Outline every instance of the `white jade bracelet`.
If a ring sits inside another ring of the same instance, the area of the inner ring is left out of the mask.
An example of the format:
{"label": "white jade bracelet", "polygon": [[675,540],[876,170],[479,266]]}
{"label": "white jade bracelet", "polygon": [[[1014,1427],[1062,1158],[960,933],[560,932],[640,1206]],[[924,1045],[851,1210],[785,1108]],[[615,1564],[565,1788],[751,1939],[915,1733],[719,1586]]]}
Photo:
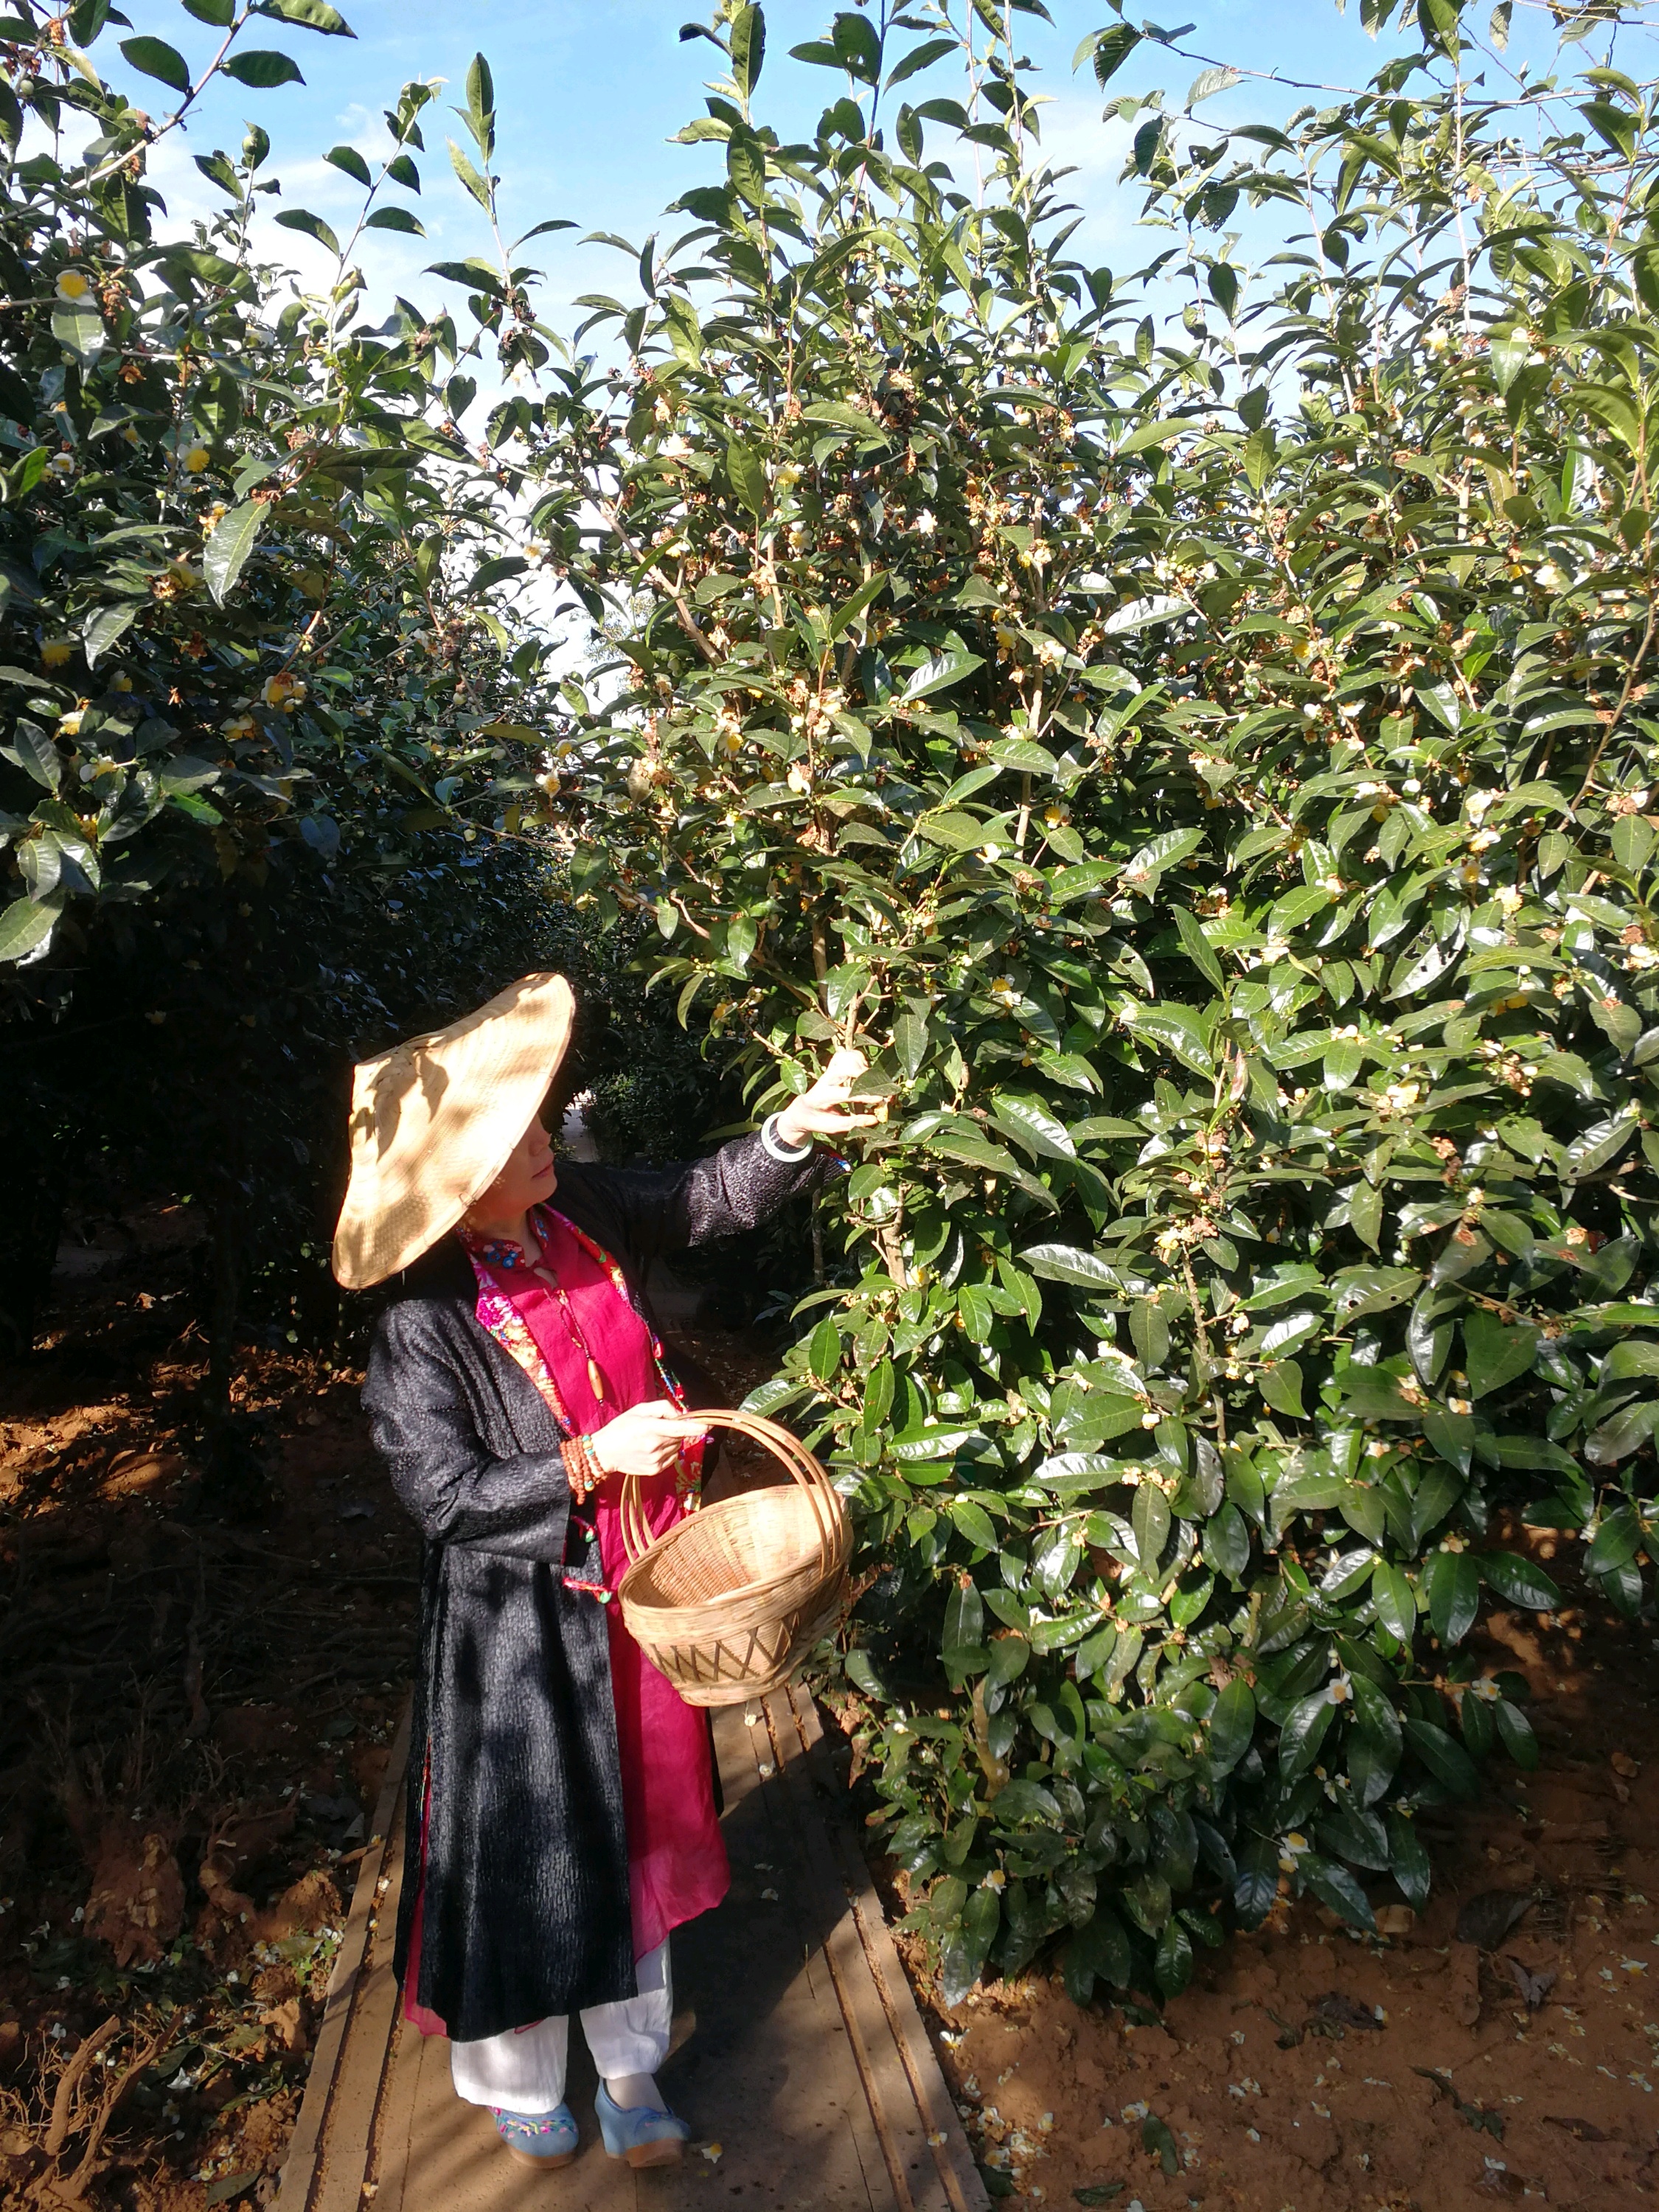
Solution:
{"label": "white jade bracelet", "polygon": [[796,1150],[790,1150],[784,1146],[777,1134],[778,1115],[772,1115],[764,1121],[760,1133],[763,1147],[774,1160],[783,1164],[798,1164],[810,1157],[813,1150],[811,1139]]}

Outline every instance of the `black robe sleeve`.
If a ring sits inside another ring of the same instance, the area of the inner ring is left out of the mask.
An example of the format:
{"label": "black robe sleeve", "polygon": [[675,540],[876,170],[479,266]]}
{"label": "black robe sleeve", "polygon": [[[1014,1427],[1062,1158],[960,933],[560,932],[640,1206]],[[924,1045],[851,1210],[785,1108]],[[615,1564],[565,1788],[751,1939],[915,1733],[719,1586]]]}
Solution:
{"label": "black robe sleeve", "polygon": [[773,1159],[757,1133],[732,1140],[708,1157],[659,1169],[623,1169],[561,1160],[558,1187],[551,1203],[592,1228],[601,1242],[642,1265],[658,1256],[755,1227],[770,1217],[792,1196],[817,1188],[834,1158],[816,1149],[799,1164]]}
{"label": "black robe sleeve", "polygon": [[570,1502],[568,1478],[561,1454],[530,1452],[505,1458],[493,1456],[483,1447],[468,1367],[448,1342],[441,1309],[411,1299],[389,1309],[376,1328],[363,1396],[376,1446],[388,1463],[395,1491],[428,1542],[556,1563],[563,1557]]}

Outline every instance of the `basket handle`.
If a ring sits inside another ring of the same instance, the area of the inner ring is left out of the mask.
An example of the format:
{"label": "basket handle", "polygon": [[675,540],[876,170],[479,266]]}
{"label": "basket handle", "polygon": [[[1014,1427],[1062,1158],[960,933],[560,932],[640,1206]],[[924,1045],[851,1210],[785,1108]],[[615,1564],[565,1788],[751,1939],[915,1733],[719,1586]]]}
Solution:
{"label": "basket handle", "polygon": [[[794,1435],[773,1420],[740,1409],[696,1409],[687,1415],[711,1429],[724,1428],[745,1436],[766,1448],[785,1468],[810,1499],[819,1540],[821,1572],[828,1577],[844,1509],[821,1462]],[[656,1540],[644,1514],[641,1478],[630,1474],[623,1478],[620,1503],[621,1533],[630,1566],[638,1561]]]}

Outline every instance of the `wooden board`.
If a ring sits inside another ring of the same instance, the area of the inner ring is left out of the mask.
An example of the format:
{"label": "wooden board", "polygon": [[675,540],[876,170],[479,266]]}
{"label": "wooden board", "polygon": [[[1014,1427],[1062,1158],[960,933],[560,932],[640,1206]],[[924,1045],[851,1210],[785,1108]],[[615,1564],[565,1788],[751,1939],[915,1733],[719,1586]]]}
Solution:
{"label": "wooden board", "polygon": [[550,2176],[508,2160],[488,2113],[454,2097],[445,2041],[417,2036],[400,2020],[390,1964],[401,1869],[400,1784],[407,1737],[393,1759],[355,1896],[276,2212],[536,2212],[556,2200],[572,2212],[682,2212],[732,2198],[765,2199],[773,2212],[983,2212],[990,2206],[879,1910],[810,1698],[794,1690],[714,1716],[732,1886],[721,1907],[675,1932],[676,2047],[660,2076],[665,2093],[696,2130],[682,2167],[636,2172],[605,2155],[592,2115],[593,2074],[580,2035],[573,2035],[568,2100],[583,2130],[577,2163]]}

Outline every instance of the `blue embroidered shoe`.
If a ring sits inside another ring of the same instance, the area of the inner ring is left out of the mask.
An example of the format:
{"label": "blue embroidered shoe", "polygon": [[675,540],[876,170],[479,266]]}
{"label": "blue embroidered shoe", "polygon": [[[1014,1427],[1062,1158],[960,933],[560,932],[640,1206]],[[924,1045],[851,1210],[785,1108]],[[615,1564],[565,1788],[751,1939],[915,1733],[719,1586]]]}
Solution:
{"label": "blue embroidered shoe", "polygon": [[568,2105],[562,2103],[552,2112],[545,2114],[521,2114],[498,2108],[490,2108],[503,2143],[511,2156],[520,2162],[536,2168],[550,2171],[570,2165],[578,2154],[579,2130]]}
{"label": "blue embroidered shoe", "polygon": [[644,2107],[626,2109],[614,2103],[602,2081],[598,2087],[595,2108],[607,2154],[635,2168],[678,2164],[692,2131],[689,2124],[669,2111]]}

